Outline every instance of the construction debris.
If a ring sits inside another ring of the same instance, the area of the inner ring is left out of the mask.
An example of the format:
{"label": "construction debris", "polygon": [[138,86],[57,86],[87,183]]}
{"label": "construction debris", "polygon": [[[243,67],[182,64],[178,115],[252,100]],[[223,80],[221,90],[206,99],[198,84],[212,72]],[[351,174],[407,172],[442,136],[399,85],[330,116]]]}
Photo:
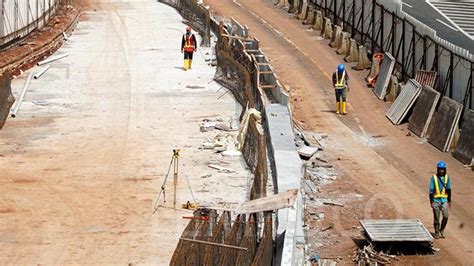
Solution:
{"label": "construction debris", "polygon": [[323,202],[324,205],[330,205],[335,206],[344,207],[344,205],[339,203],[331,202]]}
{"label": "construction debris", "polygon": [[372,245],[367,245],[363,247],[363,248],[356,251],[353,257],[353,260],[356,264],[361,265],[385,264],[387,264],[391,262],[391,260],[396,259],[396,256],[392,255],[384,254],[385,253],[375,251]]}
{"label": "construction debris", "polygon": [[228,168],[213,164],[209,164],[208,167],[214,169],[218,170],[220,172],[230,173],[234,173],[235,171],[235,170]]}
{"label": "construction debris", "polygon": [[305,146],[298,148],[298,152],[301,158],[302,157],[304,159],[309,159],[314,155],[315,155],[318,150],[318,148],[308,146]]}

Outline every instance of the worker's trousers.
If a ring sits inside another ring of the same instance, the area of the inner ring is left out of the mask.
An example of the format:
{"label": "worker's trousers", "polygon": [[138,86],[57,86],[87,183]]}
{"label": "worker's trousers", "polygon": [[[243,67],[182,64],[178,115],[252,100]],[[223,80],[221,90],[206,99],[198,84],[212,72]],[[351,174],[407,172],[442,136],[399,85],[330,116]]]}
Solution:
{"label": "worker's trousers", "polygon": [[336,102],[346,102],[347,92],[347,88],[342,88],[344,89],[335,89]]}
{"label": "worker's trousers", "polygon": [[195,52],[192,52],[184,51],[184,59],[187,60],[193,60],[193,53]]}
{"label": "worker's trousers", "polygon": [[[433,209],[434,223],[434,227],[436,232],[443,231],[445,228],[447,224],[449,215],[448,208],[448,203],[435,202],[434,205]],[[440,218],[440,214],[442,215],[441,228],[440,225],[440,221],[439,223]]]}

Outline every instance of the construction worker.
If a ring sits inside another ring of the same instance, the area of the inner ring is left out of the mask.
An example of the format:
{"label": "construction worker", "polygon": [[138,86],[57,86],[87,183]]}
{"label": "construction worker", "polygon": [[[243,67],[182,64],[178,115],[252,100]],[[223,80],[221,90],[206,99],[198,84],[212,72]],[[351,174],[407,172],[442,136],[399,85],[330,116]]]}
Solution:
{"label": "construction worker", "polygon": [[336,101],[336,113],[339,114],[347,114],[346,109],[346,101],[348,86],[349,77],[346,71],[345,72],[345,68],[344,64],[339,64],[336,71],[333,74],[332,81],[333,79],[333,85],[335,89]]}
{"label": "construction worker", "polygon": [[[433,236],[436,238],[445,238],[444,231],[447,224],[449,215],[448,210],[448,204],[451,208],[451,182],[449,177],[447,174],[447,164],[443,161],[439,161],[437,164],[437,173],[431,177],[430,181],[429,190],[429,195],[431,206],[433,210],[434,222],[435,235]],[[442,218],[441,227],[439,221],[441,213],[442,214]]]}
{"label": "construction worker", "polygon": [[184,69],[185,71],[192,68],[193,53],[197,50],[197,43],[196,38],[192,31],[191,27],[187,27],[186,30],[186,34],[183,35],[181,46],[181,52],[184,53]]}

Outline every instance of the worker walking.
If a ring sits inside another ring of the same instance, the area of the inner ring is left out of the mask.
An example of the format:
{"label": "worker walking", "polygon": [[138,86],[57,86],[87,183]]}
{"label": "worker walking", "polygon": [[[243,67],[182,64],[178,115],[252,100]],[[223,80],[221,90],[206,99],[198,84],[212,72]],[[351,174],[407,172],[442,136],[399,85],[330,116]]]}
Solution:
{"label": "worker walking", "polygon": [[191,27],[187,27],[186,30],[186,34],[183,35],[181,46],[181,52],[184,53],[184,69],[185,71],[192,68],[193,53],[197,50],[196,38],[192,31]]}
{"label": "worker walking", "polygon": [[347,73],[343,64],[339,64],[337,68],[336,72],[334,72],[332,77],[333,83],[334,89],[335,87],[336,103],[336,113],[339,114],[347,114],[346,109],[346,102],[348,86],[349,77]]}
{"label": "worker walking", "polygon": [[[434,238],[445,238],[444,230],[447,224],[449,215],[448,210],[448,204],[451,208],[451,182],[450,178],[447,174],[447,164],[443,161],[437,162],[437,173],[431,177],[430,181],[429,190],[429,195],[431,206],[433,210],[434,224],[435,233]],[[442,219],[441,226],[439,222],[441,213]]]}

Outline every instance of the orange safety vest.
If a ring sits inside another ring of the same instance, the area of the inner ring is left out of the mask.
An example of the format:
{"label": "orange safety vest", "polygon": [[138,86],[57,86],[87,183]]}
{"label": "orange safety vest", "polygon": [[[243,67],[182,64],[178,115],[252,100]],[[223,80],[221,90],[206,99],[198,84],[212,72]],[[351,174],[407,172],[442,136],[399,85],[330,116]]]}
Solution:
{"label": "orange safety vest", "polygon": [[189,36],[185,34],[184,36],[185,42],[184,47],[184,51],[189,52],[194,52],[195,49],[194,38],[191,38],[195,35],[191,34]]}
{"label": "orange safety vest", "polygon": [[[444,186],[443,187],[441,183],[442,188],[440,191],[440,185],[438,182],[438,177],[435,175],[433,175],[435,190],[434,198],[447,198],[448,196],[448,195]],[[442,181],[446,187],[449,179],[448,175],[445,175]]]}
{"label": "orange safety vest", "polygon": [[341,78],[339,80],[339,73],[340,72],[336,71],[336,79],[335,88],[338,89],[344,89],[346,86],[346,82],[345,78],[346,72],[344,71]]}

